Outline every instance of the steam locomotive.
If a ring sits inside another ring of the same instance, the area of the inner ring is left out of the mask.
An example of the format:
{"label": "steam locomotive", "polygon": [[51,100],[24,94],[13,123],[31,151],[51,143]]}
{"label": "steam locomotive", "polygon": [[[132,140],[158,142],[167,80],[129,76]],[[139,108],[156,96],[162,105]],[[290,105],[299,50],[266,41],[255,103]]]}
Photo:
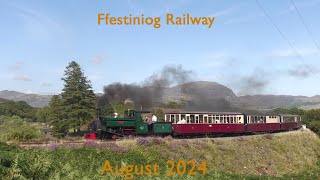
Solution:
{"label": "steam locomotive", "polygon": [[153,122],[150,126],[143,119],[143,114],[149,114],[149,111],[145,111],[129,110],[125,111],[123,117],[102,117],[99,110],[97,110],[97,118],[90,123],[89,128],[89,133],[85,134],[85,139],[115,139],[120,137],[141,136],[147,136],[160,135],[164,136],[168,135],[175,136],[187,136],[210,135],[240,134],[264,132],[273,132],[294,130],[301,128],[301,117],[297,115],[284,114],[274,115],[253,115],[236,112],[212,112],[190,111],[165,111],[165,117],[164,121]]}

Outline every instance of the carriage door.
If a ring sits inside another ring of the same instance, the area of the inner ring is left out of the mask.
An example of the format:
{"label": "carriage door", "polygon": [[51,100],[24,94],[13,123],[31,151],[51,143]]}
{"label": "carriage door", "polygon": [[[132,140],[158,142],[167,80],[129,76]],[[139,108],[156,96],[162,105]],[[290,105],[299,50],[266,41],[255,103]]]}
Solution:
{"label": "carriage door", "polygon": [[209,123],[208,120],[208,115],[203,115],[203,123]]}
{"label": "carriage door", "polygon": [[199,123],[199,114],[195,114],[195,123]]}
{"label": "carriage door", "polygon": [[186,114],[186,119],[187,123],[191,123],[190,120],[190,114]]}

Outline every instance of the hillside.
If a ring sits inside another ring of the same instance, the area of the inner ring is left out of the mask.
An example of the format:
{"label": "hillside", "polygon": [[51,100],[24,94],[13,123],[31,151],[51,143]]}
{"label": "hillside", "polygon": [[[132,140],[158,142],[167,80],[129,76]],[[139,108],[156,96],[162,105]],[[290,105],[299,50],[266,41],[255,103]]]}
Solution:
{"label": "hillside", "polygon": [[220,84],[214,82],[200,81],[192,82],[183,84],[169,88],[164,91],[163,98],[163,102],[167,102],[171,101],[178,102],[182,101],[186,103],[187,109],[197,110],[220,111],[232,111],[238,109],[233,106],[230,102],[236,101],[237,97],[232,90]]}
{"label": "hillside", "polygon": [[0,98],[0,103],[8,101],[7,99]]}
{"label": "hillside", "polygon": [[201,81],[195,81],[197,82],[192,82],[179,85],[166,89],[164,92],[163,100],[166,101],[178,101],[182,99],[185,100],[193,100],[200,97],[203,97],[211,99],[215,99],[216,97],[223,98],[230,101],[231,100],[237,98],[235,94],[234,94],[232,90],[222,85],[215,82]]}
{"label": "hillside", "polygon": [[50,95],[45,95],[31,94],[27,94],[15,91],[2,90],[4,91],[0,91],[0,98],[16,101],[24,101],[28,103],[30,105],[34,107],[42,107],[47,106],[52,96]]}
{"label": "hillside", "polygon": [[315,108],[320,106],[320,98],[317,96],[312,97],[300,96],[295,96],[275,95],[255,95],[253,96],[242,96],[238,97],[238,102],[235,102],[239,105],[246,107],[250,109],[267,110],[268,110],[281,107],[283,108],[287,108],[298,107],[305,109]]}
{"label": "hillside", "polygon": [[196,105],[191,105],[192,109],[213,110],[243,110],[241,111],[252,110],[267,111],[276,108],[281,108],[279,107],[288,108],[297,107],[305,109],[318,108],[320,107],[320,96],[315,96],[311,97],[301,96],[273,95],[264,95],[242,96],[237,97],[231,89],[220,84],[213,82],[201,81],[197,81],[176,86],[169,88],[164,91],[163,101],[167,102],[172,101],[178,102],[182,100],[183,101],[195,103]]}
{"label": "hillside", "polygon": [[[183,101],[186,105],[186,109],[216,111],[248,111],[252,110],[257,111],[267,111],[272,109],[281,107],[286,108],[297,107],[305,109],[320,108],[320,95],[311,97],[301,96],[275,95],[263,95],[241,96],[237,97],[231,89],[216,82],[198,81],[178,85],[165,89],[164,89],[162,98],[157,101],[167,102],[171,101],[175,102],[179,102]],[[50,95],[27,94],[19,92],[5,90],[0,92],[0,98],[16,101],[26,101],[30,106],[39,107],[47,106],[52,96]],[[153,90],[150,86],[147,90]],[[102,96],[101,93],[96,96]]]}

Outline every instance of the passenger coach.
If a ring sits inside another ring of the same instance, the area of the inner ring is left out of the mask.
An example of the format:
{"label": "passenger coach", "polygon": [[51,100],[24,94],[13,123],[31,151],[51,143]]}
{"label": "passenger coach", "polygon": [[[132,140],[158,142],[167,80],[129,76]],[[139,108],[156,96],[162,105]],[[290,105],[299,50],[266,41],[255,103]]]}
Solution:
{"label": "passenger coach", "polygon": [[300,128],[301,124],[301,117],[297,115],[279,114],[281,115],[247,115],[242,113],[236,112],[215,112],[181,111],[165,111],[165,122],[171,122],[172,124],[173,133],[177,135],[198,134],[230,133],[257,132],[272,132],[281,131],[292,130]]}
{"label": "passenger coach", "polygon": [[239,133],[244,131],[244,114],[236,112],[229,113],[223,112],[203,112],[181,111],[165,111],[165,121],[172,123],[173,132],[178,135],[181,134],[199,134],[222,133],[235,133],[239,132]]}

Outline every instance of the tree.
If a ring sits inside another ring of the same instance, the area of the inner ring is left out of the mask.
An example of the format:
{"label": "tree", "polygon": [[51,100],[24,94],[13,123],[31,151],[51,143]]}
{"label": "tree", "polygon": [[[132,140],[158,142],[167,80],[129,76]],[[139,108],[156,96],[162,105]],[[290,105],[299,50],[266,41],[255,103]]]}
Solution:
{"label": "tree", "polygon": [[95,95],[93,91],[91,86],[91,82],[85,76],[81,69],[79,64],[72,60],[66,68],[64,76],[62,79],[64,82],[64,88],[61,94],[64,117],[63,123],[69,128],[80,129],[81,126],[87,123],[91,120],[94,115],[95,111]]}
{"label": "tree", "polygon": [[68,128],[67,121],[65,120],[63,115],[65,114],[62,102],[62,99],[60,95],[54,95],[51,99],[49,103],[48,113],[47,117],[47,121],[52,125],[53,125],[53,135],[60,137],[64,136],[67,132]]}
{"label": "tree", "polygon": [[49,112],[50,108],[48,107],[44,107],[42,108],[38,108],[36,113],[35,116],[37,120],[37,122],[47,122],[48,120]]}
{"label": "tree", "polygon": [[13,101],[8,101],[0,103],[0,115],[13,116],[18,116],[29,121],[35,121],[36,119],[35,115],[37,110],[37,109],[27,104],[26,102],[22,101],[15,102]]}

